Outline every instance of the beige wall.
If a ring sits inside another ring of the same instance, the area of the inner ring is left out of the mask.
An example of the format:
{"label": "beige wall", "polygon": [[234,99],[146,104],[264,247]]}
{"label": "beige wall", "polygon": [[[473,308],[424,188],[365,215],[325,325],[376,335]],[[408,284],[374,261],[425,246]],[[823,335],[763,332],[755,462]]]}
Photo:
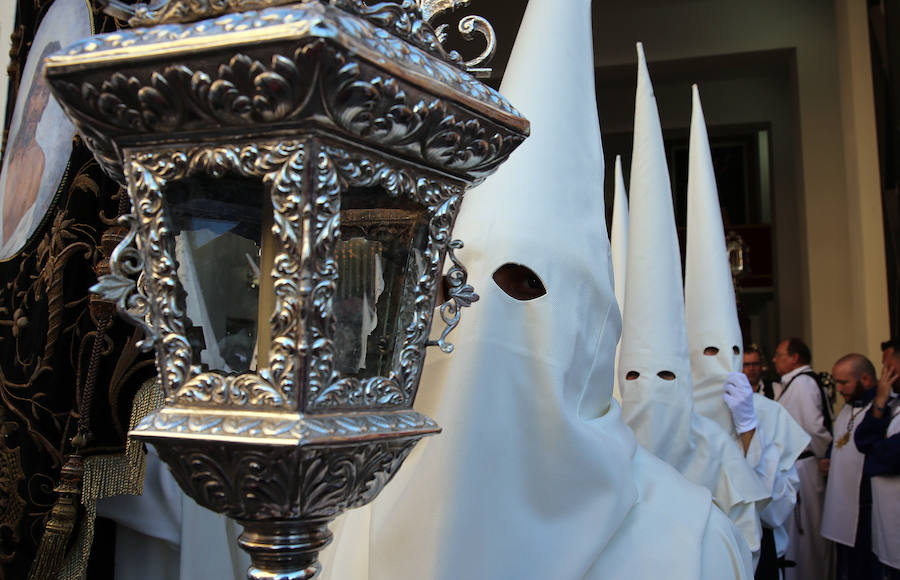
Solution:
{"label": "beige wall", "polygon": [[[614,3],[595,6],[595,43],[598,68],[635,63],[634,41],[643,40],[653,74],[654,62],[700,59],[713,55],[736,55],[766,51],[790,51],[792,63],[780,87],[766,87],[777,74],[764,79],[742,78],[738,69],[727,79],[700,84],[710,125],[751,121],[763,115],[773,115],[775,232],[777,253],[777,271],[781,334],[808,337],[818,368],[826,369],[839,355],[856,349],[878,359],[877,343],[888,335],[888,320],[880,197],[864,4],[850,0],[793,0],[789,3],[776,0],[672,0],[668,2]],[[673,117],[662,111],[664,128],[687,127],[683,111]],[[660,109],[668,98],[665,87],[659,87]],[[689,94],[683,95],[684,111],[689,110]],[[762,101],[768,96],[778,102],[767,107]],[[715,100],[730,96],[734,99],[726,105]],[[793,155],[785,153],[785,147],[793,148]]]}
{"label": "beige wall", "polygon": [[878,156],[867,10],[865,4],[851,0],[835,0],[839,63],[848,207],[847,222],[850,233],[850,245],[853,317],[857,322],[854,328],[854,344],[865,345],[865,351],[878,359],[879,342],[886,339],[890,333],[889,324],[881,191]]}

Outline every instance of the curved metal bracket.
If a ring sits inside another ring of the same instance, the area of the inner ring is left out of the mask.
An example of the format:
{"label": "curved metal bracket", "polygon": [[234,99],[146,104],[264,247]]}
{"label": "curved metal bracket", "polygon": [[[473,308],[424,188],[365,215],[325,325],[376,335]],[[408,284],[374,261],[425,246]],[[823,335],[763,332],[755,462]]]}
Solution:
{"label": "curved metal bracket", "polygon": [[[137,219],[132,213],[120,217],[119,222],[128,228],[128,233],[111,254],[109,262],[110,273],[99,278],[98,282],[91,287],[90,291],[109,301],[114,302],[120,315],[143,330],[145,338],[136,344],[140,349],[146,351],[154,346],[157,336],[149,322],[150,302],[144,289],[144,262],[142,254],[135,244],[137,228]],[[137,279],[132,278],[137,274]]]}
{"label": "curved metal bracket", "polygon": [[446,341],[447,336],[457,327],[460,321],[461,309],[470,306],[480,298],[471,285],[467,284],[467,272],[465,268],[456,257],[454,251],[465,246],[461,240],[452,240],[448,245],[448,254],[452,264],[446,275],[448,283],[448,300],[441,305],[439,310],[441,318],[446,325],[437,341],[430,340],[426,342],[426,346],[437,346],[445,353],[451,353],[455,345]]}
{"label": "curved metal bracket", "polygon": [[[488,63],[493,59],[497,47],[495,31],[489,21],[478,15],[468,15],[459,20],[458,30],[466,40],[473,41],[476,35],[484,36],[485,42],[485,48],[478,56],[463,63],[468,73],[479,78],[489,78],[492,71],[491,67],[480,66]],[[448,24],[442,24],[436,28],[436,33],[441,43],[446,41]]]}

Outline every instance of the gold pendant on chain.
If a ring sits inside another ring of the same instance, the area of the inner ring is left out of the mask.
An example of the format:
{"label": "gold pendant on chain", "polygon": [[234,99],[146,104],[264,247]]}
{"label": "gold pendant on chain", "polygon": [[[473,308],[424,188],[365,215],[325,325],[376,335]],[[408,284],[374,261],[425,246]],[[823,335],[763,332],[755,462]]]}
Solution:
{"label": "gold pendant on chain", "polygon": [[841,448],[849,442],[850,437],[850,433],[848,430],[837,442],[836,444],[838,448]]}

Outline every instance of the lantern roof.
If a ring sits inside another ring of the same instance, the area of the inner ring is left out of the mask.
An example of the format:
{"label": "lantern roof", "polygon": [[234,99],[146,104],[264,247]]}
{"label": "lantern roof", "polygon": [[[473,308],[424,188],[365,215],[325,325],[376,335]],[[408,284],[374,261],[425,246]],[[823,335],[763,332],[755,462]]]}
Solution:
{"label": "lantern roof", "polygon": [[[46,59],[45,72],[53,91],[106,171],[123,183],[121,152],[122,147],[196,140],[223,133],[253,135],[296,133],[312,126],[398,155],[471,182],[478,182],[494,170],[529,133],[529,122],[501,95],[461,69],[461,64],[441,49],[436,34],[427,21],[379,21],[372,13],[358,13],[323,2],[309,0],[303,3],[228,14],[203,21],[157,25],[89,37]],[[404,14],[414,20],[417,9]]]}

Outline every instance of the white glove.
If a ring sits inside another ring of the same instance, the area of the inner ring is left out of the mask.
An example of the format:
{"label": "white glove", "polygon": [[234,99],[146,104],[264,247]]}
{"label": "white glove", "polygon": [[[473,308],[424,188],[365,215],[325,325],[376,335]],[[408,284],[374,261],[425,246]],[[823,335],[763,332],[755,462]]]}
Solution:
{"label": "white glove", "polygon": [[758,419],[755,412],[753,400],[753,390],[746,376],[742,373],[733,372],[728,375],[723,387],[723,399],[731,412],[736,431],[739,435],[752,430],[758,426]]}

